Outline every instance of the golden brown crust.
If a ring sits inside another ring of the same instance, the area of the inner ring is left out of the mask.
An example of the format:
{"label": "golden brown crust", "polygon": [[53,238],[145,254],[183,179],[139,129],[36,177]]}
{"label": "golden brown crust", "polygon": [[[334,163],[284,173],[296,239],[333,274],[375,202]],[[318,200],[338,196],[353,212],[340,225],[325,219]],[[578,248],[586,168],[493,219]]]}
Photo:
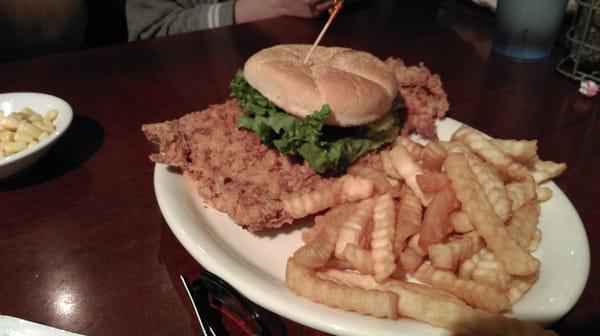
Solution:
{"label": "golden brown crust", "polygon": [[310,191],[329,181],[321,177],[307,164],[294,163],[289,157],[261,143],[255,134],[246,130],[238,129],[236,123],[241,111],[234,99],[223,104],[211,106],[203,111],[190,113],[178,119],[161,123],[143,125],[142,129],[149,140],[159,146],[159,153],[150,155],[152,161],[177,166],[196,183],[196,189],[206,202],[215,208],[228,214],[239,225],[253,231],[269,228],[275,228],[292,222],[292,218],[282,209],[281,198],[290,193]]}
{"label": "golden brown crust", "polygon": [[440,78],[437,74],[433,74],[421,63],[417,66],[406,66],[403,60],[389,57],[385,62],[397,77],[399,92],[403,99],[407,110],[407,118],[402,130],[403,135],[415,131],[424,136],[433,139],[437,138],[436,133],[435,120],[444,117],[449,108],[447,96],[442,87],[442,83]]}

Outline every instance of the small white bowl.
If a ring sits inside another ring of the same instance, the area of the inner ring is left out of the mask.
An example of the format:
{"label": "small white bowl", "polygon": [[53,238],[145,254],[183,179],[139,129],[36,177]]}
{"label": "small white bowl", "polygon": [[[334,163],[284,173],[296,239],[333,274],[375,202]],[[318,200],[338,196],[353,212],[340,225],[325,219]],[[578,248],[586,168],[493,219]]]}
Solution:
{"label": "small white bowl", "polygon": [[4,179],[26,168],[42,157],[45,153],[58,138],[62,136],[71,123],[73,118],[73,112],[71,106],[63,100],[54,96],[40,93],[22,92],[0,94],[0,113],[6,116],[13,112],[20,112],[25,106],[44,116],[50,109],[55,109],[59,112],[57,118],[54,122],[55,130],[47,137],[38,142],[38,143],[19,152],[0,159],[0,179]]}

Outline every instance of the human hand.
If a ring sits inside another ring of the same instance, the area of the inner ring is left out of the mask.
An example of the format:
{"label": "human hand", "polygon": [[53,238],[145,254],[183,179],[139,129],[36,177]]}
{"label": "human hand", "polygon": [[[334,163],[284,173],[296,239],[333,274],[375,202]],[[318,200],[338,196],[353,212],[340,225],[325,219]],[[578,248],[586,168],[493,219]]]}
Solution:
{"label": "human hand", "polygon": [[319,16],[328,10],[331,5],[333,1],[331,0],[275,0],[274,6],[278,7],[281,11],[282,15],[306,18],[311,18]]}
{"label": "human hand", "polygon": [[271,18],[281,16],[289,16],[305,18],[313,18],[321,15],[328,10],[333,1],[331,0],[243,0],[237,0],[235,6],[235,15],[236,23],[241,23]]}

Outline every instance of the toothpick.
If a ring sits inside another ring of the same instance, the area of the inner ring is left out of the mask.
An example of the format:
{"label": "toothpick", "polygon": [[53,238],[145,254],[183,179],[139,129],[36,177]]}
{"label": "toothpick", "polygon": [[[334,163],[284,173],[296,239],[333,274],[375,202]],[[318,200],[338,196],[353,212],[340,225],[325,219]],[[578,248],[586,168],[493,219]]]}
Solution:
{"label": "toothpick", "polygon": [[307,63],[311,55],[316,47],[320,42],[322,38],[328,29],[334,19],[343,6],[344,0],[334,0],[332,6],[329,11],[330,12],[330,16],[328,20],[315,41],[312,46],[302,63],[305,64]]}

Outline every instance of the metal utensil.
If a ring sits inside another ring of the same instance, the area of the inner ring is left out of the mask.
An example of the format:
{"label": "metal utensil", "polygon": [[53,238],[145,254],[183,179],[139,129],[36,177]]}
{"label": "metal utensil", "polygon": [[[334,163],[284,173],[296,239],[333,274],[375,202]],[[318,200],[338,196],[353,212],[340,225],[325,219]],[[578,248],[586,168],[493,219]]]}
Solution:
{"label": "metal utensil", "polygon": [[180,275],[180,280],[181,280],[191,302],[195,312],[196,317],[199,322],[203,336],[216,336],[212,328],[208,328],[209,322],[205,319],[204,314],[200,314],[193,295],[190,289],[191,286],[183,275]]}
{"label": "metal utensil", "polygon": [[[240,319],[249,327],[247,331],[253,335],[262,335],[267,336],[273,334],[269,331],[274,326],[267,326],[258,312],[241,294],[219,277],[207,271],[203,271],[200,275],[198,279],[190,283],[183,275],[179,276],[193,304],[196,315],[201,327],[202,331],[205,336],[220,336],[228,334],[222,323],[222,318],[225,310],[226,311]],[[275,326],[280,331],[285,333],[285,326],[281,325]]]}

